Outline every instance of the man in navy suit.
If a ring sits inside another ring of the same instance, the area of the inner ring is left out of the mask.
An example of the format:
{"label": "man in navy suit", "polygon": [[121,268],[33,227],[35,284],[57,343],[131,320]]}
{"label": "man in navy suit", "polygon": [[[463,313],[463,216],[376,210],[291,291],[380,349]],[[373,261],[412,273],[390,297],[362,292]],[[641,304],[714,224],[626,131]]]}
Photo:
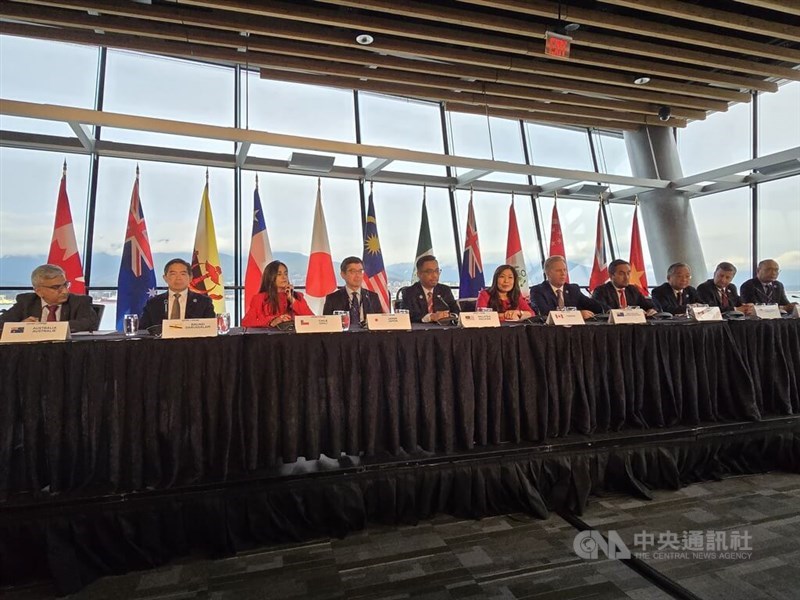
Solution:
{"label": "man in navy suit", "polygon": [[778,263],[771,259],[766,259],[759,262],[757,268],[757,276],[743,283],[741,289],[742,302],[757,304],[778,304],[781,309],[787,312],[792,311],[795,303],[789,302],[783,284],[777,280],[780,270]]}
{"label": "man in navy suit", "polygon": [[652,299],[661,312],[668,312],[674,315],[681,315],[686,314],[687,305],[698,302],[697,291],[690,284],[692,276],[690,267],[686,263],[678,262],[669,266],[667,273],[667,282],[655,288],[652,292]]}
{"label": "man in navy suit", "polygon": [[356,328],[366,320],[366,315],[382,313],[383,309],[378,294],[362,287],[364,274],[364,267],[363,262],[360,258],[352,256],[344,259],[340,267],[340,273],[345,282],[345,286],[327,295],[322,314],[330,315],[337,311],[348,311],[350,315],[350,329]]}
{"label": "man in navy suit", "polygon": [[70,284],[63,269],[56,265],[45,264],[34,269],[31,275],[31,281],[34,291],[20,294],[16,298],[16,303],[4,313],[0,314],[0,330],[5,322],[68,321],[71,332],[91,331],[98,328],[98,315],[92,307],[92,300],[90,296],[69,293]]}
{"label": "man in navy suit", "polygon": [[419,281],[405,289],[403,293],[403,303],[405,308],[409,310],[410,321],[418,323],[435,322],[449,318],[450,314],[459,314],[460,310],[449,287],[438,283],[441,270],[435,257],[431,255],[424,255],[417,260],[416,268]]}
{"label": "man in navy suit", "polygon": [[737,292],[736,286],[731,282],[737,271],[736,267],[731,262],[722,262],[717,265],[713,277],[697,286],[697,299],[702,303],[718,307],[722,313],[738,311],[748,314],[752,313],[753,305],[743,303]]}
{"label": "man in navy suit", "polygon": [[630,263],[621,259],[616,259],[609,264],[609,271],[610,281],[603,285],[596,288],[593,293],[593,298],[599,302],[606,311],[633,306],[637,306],[643,309],[648,317],[657,313],[654,303],[643,295],[638,287],[630,284],[631,268]]}
{"label": "man in navy suit", "polygon": [[554,255],[545,260],[544,267],[546,282],[530,287],[531,303],[538,314],[546,317],[550,311],[570,307],[575,307],[580,311],[584,319],[592,318],[595,314],[603,312],[603,308],[599,302],[583,294],[577,284],[566,283],[568,274],[567,262],[563,256]]}
{"label": "man in navy suit", "polygon": [[161,325],[164,319],[214,318],[215,314],[213,303],[207,296],[188,290],[191,279],[191,266],[186,260],[175,258],[166,263],[163,277],[168,287],[168,291],[149,299],[143,309],[139,325],[142,330],[155,325]]}

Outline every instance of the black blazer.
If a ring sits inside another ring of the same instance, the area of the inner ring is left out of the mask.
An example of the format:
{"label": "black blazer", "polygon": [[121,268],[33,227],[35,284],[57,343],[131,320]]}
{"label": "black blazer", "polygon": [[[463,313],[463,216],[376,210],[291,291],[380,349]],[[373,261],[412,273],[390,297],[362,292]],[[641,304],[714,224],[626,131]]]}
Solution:
{"label": "black blazer", "polygon": [[[602,305],[605,311],[620,308],[618,295],[613,283],[609,281],[601,286],[595,288],[592,297]],[[646,311],[656,308],[652,300],[645,297],[641,292],[637,286],[629,285],[625,289],[625,295],[628,306],[637,306]]]}
{"label": "black blazer", "polygon": [[[349,293],[346,288],[340,288],[326,296],[323,311],[323,315],[330,315],[337,311],[349,311],[350,307],[350,298]],[[383,312],[379,295],[372,291],[362,288],[360,291],[360,297],[364,315],[371,314],[378,314]]]}
{"label": "black blazer", "polygon": [[[142,314],[139,324],[139,329],[146,329],[151,326],[156,325],[161,325],[163,320],[167,318],[169,307],[168,296],[170,292],[168,291],[149,299],[142,310]],[[206,296],[189,290],[188,292],[186,309],[185,314],[185,319],[198,318],[211,318],[215,317],[215,312],[212,300]]]}
{"label": "black blazer", "polygon": [[[404,289],[403,296],[403,304],[405,308],[409,310],[410,321],[418,323],[421,322],[423,317],[428,314],[426,295],[422,287],[421,283],[418,282]],[[453,296],[451,289],[447,285],[437,284],[433,290],[433,305],[434,311],[440,311],[447,310],[452,313],[459,314],[460,310],[458,305]]]}
{"label": "black blazer", "polygon": [[[79,295],[70,293],[65,303],[61,305],[60,321],[69,321],[70,329],[73,332],[89,331],[96,330],[99,324],[98,315],[92,307],[92,298],[87,295]],[[23,321],[27,318],[32,317],[41,320],[43,309],[40,296],[33,292],[19,294],[16,298],[16,303],[4,313],[0,315],[0,323]]]}
{"label": "black blazer", "polygon": [[[557,309],[557,299],[550,283],[546,281],[531,287],[530,292],[531,305],[538,314],[546,317],[550,311]],[[588,310],[594,313],[603,313],[603,307],[598,301],[583,294],[577,284],[566,283],[563,287],[564,302],[565,306],[574,307],[580,310]]]}
{"label": "black blazer", "polygon": [[785,292],[785,288],[781,282],[775,281],[771,283],[771,287],[766,290],[758,278],[752,278],[742,284],[741,291],[741,299],[743,303],[764,304],[777,304],[782,306],[790,304]]}
{"label": "black blazer", "polygon": [[728,298],[728,307],[722,307],[720,295],[712,278],[700,284],[697,288],[697,297],[699,302],[718,307],[723,313],[732,311],[743,304],[741,299],[737,292],[737,287],[733,284],[729,284],[725,287]]}
{"label": "black blazer", "polygon": [[682,290],[682,304],[678,303],[676,293],[668,282],[653,289],[652,294],[652,298],[660,312],[668,312],[672,314],[685,314],[687,305],[698,302],[697,290],[690,286]]}

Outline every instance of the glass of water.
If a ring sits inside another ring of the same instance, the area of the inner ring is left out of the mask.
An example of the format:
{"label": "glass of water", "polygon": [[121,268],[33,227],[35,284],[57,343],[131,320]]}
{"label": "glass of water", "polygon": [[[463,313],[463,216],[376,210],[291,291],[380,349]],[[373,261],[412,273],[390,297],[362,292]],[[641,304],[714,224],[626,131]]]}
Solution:
{"label": "glass of water", "polygon": [[340,317],[342,324],[342,331],[348,331],[350,324],[350,315],[349,311],[338,310],[333,313],[336,316]]}
{"label": "glass of water", "polygon": [[230,314],[226,312],[227,313],[220,313],[216,314],[218,333],[220,335],[225,335],[229,333],[230,329]]}
{"label": "glass of water", "polygon": [[125,314],[123,318],[123,329],[125,336],[131,336],[135,335],[138,331],[139,318],[137,314]]}

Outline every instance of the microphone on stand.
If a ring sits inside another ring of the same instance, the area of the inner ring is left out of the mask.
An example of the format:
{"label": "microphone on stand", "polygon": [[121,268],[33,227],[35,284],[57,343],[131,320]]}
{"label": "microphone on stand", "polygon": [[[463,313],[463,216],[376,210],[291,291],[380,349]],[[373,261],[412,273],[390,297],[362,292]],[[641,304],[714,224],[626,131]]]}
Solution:
{"label": "microphone on stand", "polygon": [[441,319],[436,322],[441,324],[444,321],[449,321],[449,324],[455,324],[456,318],[454,314],[450,311],[450,307],[448,303],[444,300],[441,294],[437,293],[434,298],[440,300],[445,307],[449,314],[449,317],[446,319]]}

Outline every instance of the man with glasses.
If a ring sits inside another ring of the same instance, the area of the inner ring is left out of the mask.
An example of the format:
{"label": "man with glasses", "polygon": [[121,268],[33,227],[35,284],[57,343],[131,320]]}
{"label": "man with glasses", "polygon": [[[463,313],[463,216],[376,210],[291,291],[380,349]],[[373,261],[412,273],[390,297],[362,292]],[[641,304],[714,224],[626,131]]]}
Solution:
{"label": "man with glasses", "polygon": [[781,272],[778,263],[771,259],[765,259],[758,263],[756,277],[743,283],[740,290],[742,302],[756,304],[778,304],[781,310],[788,312],[792,310],[795,303],[791,303],[786,295],[784,285],[776,279]]}
{"label": "man with glasses", "polygon": [[441,270],[435,257],[431,255],[424,255],[417,260],[416,268],[419,281],[405,289],[403,296],[404,307],[409,310],[410,321],[418,323],[437,322],[443,319],[448,319],[451,313],[458,314],[460,310],[449,287],[438,283]]}
{"label": "man with glasses", "polygon": [[98,317],[92,306],[92,300],[90,296],[69,293],[70,282],[66,280],[65,272],[60,266],[45,264],[34,269],[31,275],[31,281],[34,291],[17,295],[15,304],[0,316],[0,324],[8,322],[29,322],[68,321],[71,332],[92,331],[98,327]]}
{"label": "man with glasses", "polygon": [[188,290],[191,279],[191,266],[186,260],[175,258],[166,263],[163,277],[168,287],[168,291],[157,295],[147,301],[143,309],[139,325],[142,330],[155,325],[161,325],[164,319],[174,319],[215,318],[215,313],[213,304],[210,297]]}
{"label": "man with glasses", "polygon": [[340,267],[340,275],[345,282],[345,286],[327,295],[322,314],[331,315],[336,311],[346,311],[350,313],[350,329],[358,328],[366,319],[366,314],[375,314],[383,312],[378,294],[362,287],[364,275],[364,267],[363,262],[359,257],[350,256],[343,260]]}

